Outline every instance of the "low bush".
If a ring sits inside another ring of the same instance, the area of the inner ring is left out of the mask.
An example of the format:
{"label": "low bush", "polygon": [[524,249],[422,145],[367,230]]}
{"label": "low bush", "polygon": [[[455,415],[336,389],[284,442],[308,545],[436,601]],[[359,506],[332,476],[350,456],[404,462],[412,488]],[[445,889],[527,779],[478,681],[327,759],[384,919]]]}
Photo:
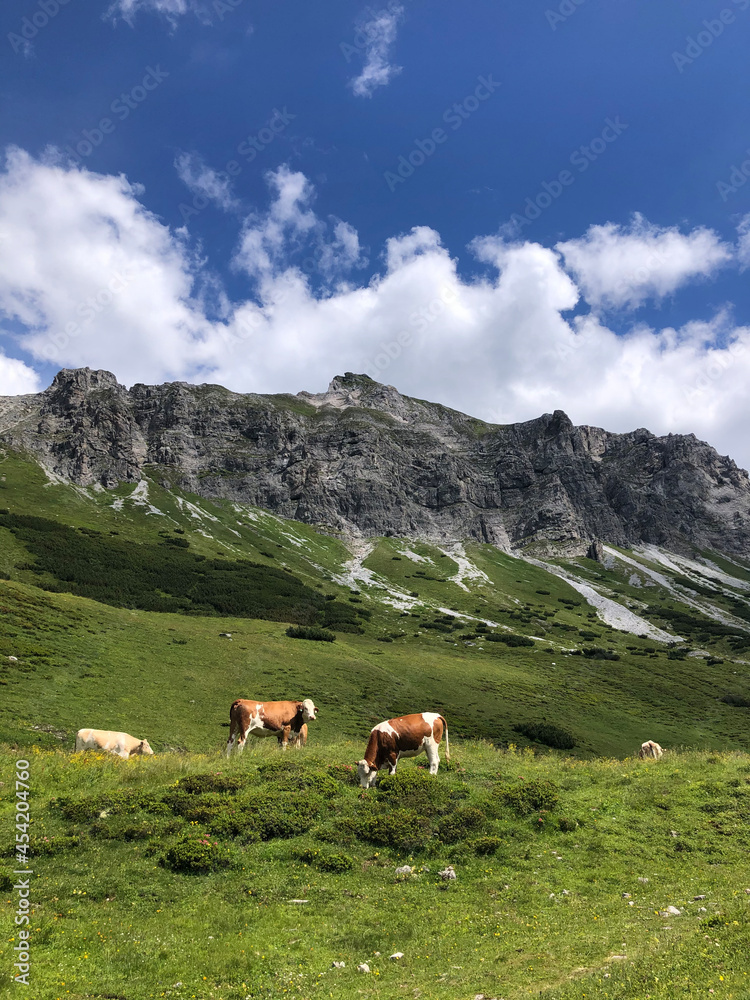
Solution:
{"label": "low bush", "polygon": [[611,661],[615,661],[620,660],[620,655],[610,650],[605,649],[601,647],[585,647],[582,652],[585,657],[595,659],[599,659]]}
{"label": "low bush", "polygon": [[291,638],[307,640],[333,642],[336,638],[335,633],[318,626],[290,626],[286,631],[286,635]]}
{"label": "low bush", "polygon": [[329,854],[318,850],[308,849],[299,854],[300,859],[303,863],[312,865],[321,871],[334,874],[338,874],[352,870],[355,866],[355,860],[343,853],[333,853]]}
{"label": "low bush", "polygon": [[489,835],[470,839],[467,843],[470,849],[476,854],[480,856],[485,856],[493,854],[503,845],[503,841],[501,837]]}
{"label": "low bush", "polygon": [[538,810],[551,810],[555,808],[559,800],[559,793],[555,784],[548,780],[534,779],[527,782],[520,782],[516,784],[497,788],[495,793],[501,802],[509,806],[519,815],[525,815]]}
{"label": "low bush", "polygon": [[206,835],[193,835],[184,837],[167,849],[160,859],[160,864],[176,872],[191,874],[198,874],[221,870],[231,866],[231,857],[229,851],[222,845],[215,841],[211,841]]}
{"label": "low bush", "polygon": [[721,698],[722,702],[730,706],[746,708],[750,708],[750,698],[738,694],[728,693]]}
{"label": "low bush", "polygon": [[517,723],[513,728],[518,732],[530,739],[556,749],[572,749],[576,745],[574,737],[569,731],[551,723],[543,722]]}
{"label": "low bush", "polygon": [[372,808],[366,808],[355,816],[344,818],[339,827],[344,833],[351,832],[360,839],[376,845],[411,851],[423,849],[430,837],[429,821],[425,816],[413,809],[399,807],[385,812],[377,812]]}
{"label": "low bush", "polygon": [[486,813],[475,805],[456,809],[442,818],[437,825],[436,833],[441,842],[447,844],[454,844],[464,839],[467,832],[475,830],[482,826],[486,819]]}
{"label": "low bush", "polygon": [[212,792],[234,792],[242,788],[245,783],[242,777],[226,775],[219,773],[205,773],[188,776],[180,779],[178,783],[178,790],[193,794]]}

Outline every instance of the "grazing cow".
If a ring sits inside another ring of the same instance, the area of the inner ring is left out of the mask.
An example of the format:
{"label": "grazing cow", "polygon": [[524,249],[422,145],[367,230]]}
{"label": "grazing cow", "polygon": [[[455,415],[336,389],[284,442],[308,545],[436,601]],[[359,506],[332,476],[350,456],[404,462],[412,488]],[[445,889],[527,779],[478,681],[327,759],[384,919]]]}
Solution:
{"label": "grazing cow", "polygon": [[303,701],[258,702],[252,700],[238,699],[232,705],[230,711],[230,732],[226,751],[228,756],[236,742],[238,752],[243,750],[248,735],[267,736],[277,735],[280,746],[286,750],[291,733],[296,743],[306,722],[315,720],[318,710],[310,698]]}
{"label": "grazing cow", "polygon": [[639,758],[644,759],[648,758],[655,759],[660,759],[663,755],[663,750],[659,744],[650,740],[643,743],[639,751]]}
{"label": "grazing cow", "polygon": [[76,736],[75,750],[80,751],[89,749],[102,750],[117,755],[125,759],[138,754],[153,755],[153,751],[146,740],[140,740],[124,732],[105,731],[88,728],[79,730]]}
{"label": "grazing cow", "polygon": [[308,737],[308,727],[306,723],[302,725],[299,733],[290,732],[290,741],[292,745],[298,748],[304,747],[306,745]]}
{"label": "grazing cow", "polygon": [[446,761],[450,760],[447,722],[441,715],[434,713],[419,713],[388,720],[380,723],[372,729],[364,758],[357,763],[360,786],[364,788],[372,787],[381,768],[388,764],[390,774],[395,774],[397,762],[401,757],[412,757],[427,752],[430,774],[437,774],[439,763],[438,747],[444,731],[446,739]]}

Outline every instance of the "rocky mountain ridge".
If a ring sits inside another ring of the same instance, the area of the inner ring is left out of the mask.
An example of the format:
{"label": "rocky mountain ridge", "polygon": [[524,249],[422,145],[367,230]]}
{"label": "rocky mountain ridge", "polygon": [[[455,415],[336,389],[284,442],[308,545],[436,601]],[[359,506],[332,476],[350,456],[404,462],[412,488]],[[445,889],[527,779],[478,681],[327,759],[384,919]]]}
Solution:
{"label": "rocky mountain ridge", "polygon": [[110,486],[147,477],[203,496],[247,503],[336,532],[365,535],[392,535],[444,542],[472,538],[512,551],[568,555],[596,552],[598,541],[627,546],[646,542],[678,551],[710,549],[742,558],[750,558],[750,483],[746,472],[692,435],[655,436],[643,428],[622,435],[587,426],[575,427],[562,410],[518,424],[491,425],[446,407],[400,394],[396,389],[351,372],[333,379],[326,393],[287,395],[236,394],[216,385],[192,385],[182,382],[124,388],[110,372],[83,369],[61,371],[42,394],[0,398],[0,442],[33,456],[49,473],[85,486]]}

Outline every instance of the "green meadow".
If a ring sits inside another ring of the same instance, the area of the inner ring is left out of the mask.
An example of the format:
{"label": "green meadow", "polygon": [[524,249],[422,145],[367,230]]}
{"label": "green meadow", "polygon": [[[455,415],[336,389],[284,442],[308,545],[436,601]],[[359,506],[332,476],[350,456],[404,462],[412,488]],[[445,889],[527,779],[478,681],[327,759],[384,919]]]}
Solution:
{"label": "green meadow", "polygon": [[[0,945],[9,990],[12,986],[15,760],[30,760],[33,998],[77,998],[424,997],[447,998],[657,998],[716,995],[750,998],[747,908],[750,904],[750,717],[748,568],[711,553],[693,553],[693,562],[666,569],[650,552],[623,552],[601,564],[584,558],[540,566],[477,543],[441,547],[395,537],[350,542],[251,507],[191,495],[151,479],[105,491],[51,481],[37,465],[7,450],[0,453],[0,899],[10,930]],[[422,710],[442,712],[450,724],[451,762],[432,780],[417,758],[364,794],[352,780],[371,726],[387,717]],[[230,703],[237,697],[312,698],[320,710],[306,749],[280,752],[274,740],[252,741],[241,758],[224,757]],[[80,727],[124,730],[151,743],[155,757],[128,761],[72,751]],[[672,638],[666,641],[614,628],[557,571],[565,571]],[[668,749],[660,762],[638,761],[637,749],[648,738]],[[290,626],[322,628],[333,641],[315,642],[288,636]]]}

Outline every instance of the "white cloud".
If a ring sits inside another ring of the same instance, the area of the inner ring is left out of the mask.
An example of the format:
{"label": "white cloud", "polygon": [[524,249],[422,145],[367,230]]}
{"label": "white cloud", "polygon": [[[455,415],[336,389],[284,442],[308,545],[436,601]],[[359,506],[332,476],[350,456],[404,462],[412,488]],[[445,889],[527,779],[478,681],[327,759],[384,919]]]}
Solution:
{"label": "white cloud", "polygon": [[265,177],[274,195],[268,212],[253,214],[246,219],[233,265],[264,285],[288,269],[295,254],[299,257],[299,269],[309,274],[317,271],[324,279],[332,279],[362,264],[363,255],[356,230],[345,222],[332,217],[333,239],[327,238],[327,225],[318,218],[311,206],[315,195],[314,189],[302,173],[291,171],[285,164],[276,170],[268,172]]}
{"label": "white cloud", "polygon": [[151,11],[163,15],[173,22],[176,18],[185,14],[190,9],[196,6],[194,0],[115,0],[108,9],[105,16],[109,18],[116,18],[118,15],[131,24],[139,11]]}
{"label": "white cloud", "polygon": [[179,178],[193,194],[204,198],[214,203],[224,211],[232,211],[238,209],[239,203],[232,192],[229,175],[220,173],[207,166],[201,157],[196,153],[190,153],[182,152],[175,158],[175,165]]}
{"label": "white cloud", "polygon": [[191,370],[192,364],[184,349],[204,334],[208,321],[191,297],[194,263],[184,245],[137,200],[142,192],[123,177],[105,176],[51,162],[38,162],[22,151],[13,148],[8,154],[5,172],[0,172],[0,228],[11,251],[0,259],[0,314],[27,328],[21,342],[34,357],[55,363],[113,368],[126,379],[137,379],[144,370],[162,378]]}
{"label": "white cloud", "polygon": [[618,226],[612,223],[591,226],[582,237],[558,243],[555,248],[563,255],[567,269],[573,273],[586,299],[593,307],[636,308],[649,299],[659,300],[698,277],[708,277],[732,258],[732,249],[720,240],[712,230],[698,228],[685,235],[675,228],[659,228],[636,213],[629,227]]}
{"label": "white cloud", "polygon": [[742,269],[744,270],[750,267],[750,212],[741,221],[737,229],[738,235],[738,241],[737,254]]}
{"label": "white cloud", "polygon": [[391,3],[388,8],[378,12],[358,29],[358,36],[362,41],[361,46],[364,50],[364,65],[359,75],[348,82],[356,97],[371,97],[377,88],[389,84],[393,77],[401,72],[401,67],[395,65],[390,62],[390,50],[396,38],[398,24],[403,17],[404,9],[400,4]]}
{"label": "white cloud", "polygon": [[[37,358],[110,369],[125,383],[174,379],[220,382],[237,391],[270,392],[321,391],[333,375],[347,370],[365,372],[412,395],[434,400],[497,423],[528,419],[561,407],[573,420],[621,432],[644,426],[656,433],[693,432],[748,467],[750,456],[746,433],[750,376],[750,327],[734,325],[729,311],[677,328],[654,329],[642,323],[617,336],[597,314],[568,318],[586,287],[569,273],[554,248],[487,237],[475,240],[471,250],[490,270],[485,278],[464,278],[436,231],[422,226],[387,240],[382,269],[366,281],[317,285],[304,265],[303,254],[313,254],[314,269],[342,270],[361,257],[356,231],[338,220],[323,222],[312,210],[314,191],[304,175],[282,168],[269,176],[271,199],[268,209],[249,218],[240,234],[236,265],[252,277],[255,297],[231,302],[220,288],[214,289],[221,319],[209,319],[194,287],[203,273],[183,242],[140,205],[141,192],[126,180],[35,160],[15,150],[0,178],[0,226],[14,252],[0,256],[0,314],[27,330],[20,343]],[[33,372],[0,360],[0,391],[33,389]],[[116,273],[129,276],[112,291],[107,285]],[[66,323],[75,323],[79,333],[65,333]],[[710,232],[705,245],[721,245]]]}
{"label": "white cloud", "polygon": [[38,375],[34,370],[19,360],[8,357],[0,350],[0,395],[13,395],[38,392],[43,388]]}

